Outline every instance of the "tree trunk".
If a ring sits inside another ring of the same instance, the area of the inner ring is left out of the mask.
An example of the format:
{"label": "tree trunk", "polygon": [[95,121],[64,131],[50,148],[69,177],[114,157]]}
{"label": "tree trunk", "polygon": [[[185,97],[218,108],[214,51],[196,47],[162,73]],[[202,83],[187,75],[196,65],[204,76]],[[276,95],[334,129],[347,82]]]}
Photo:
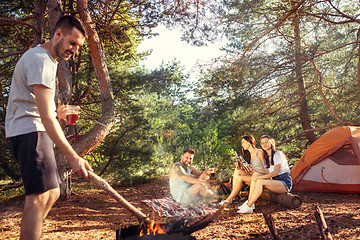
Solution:
{"label": "tree trunk", "polygon": [[83,22],[87,35],[87,39],[93,63],[100,86],[100,96],[102,104],[102,115],[98,121],[89,132],[85,134],[82,138],[73,145],[75,150],[82,156],[86,155],[102,142],[105,137],[110,131],[115,119],[115,103],[113,97],[111,83],[105,60],[105,55],[102,43],[97,33],[89,12],[87,4],[87,0],[77,0],[78,11]]}
{"label": "tree trunk", "polygon": [[[302,71],[301,50],[301,37],[300,30],[299,17],[295,11],[294,16],[294,24],[295,44],[294,48],[295,54],[295,70],[296,80],[298,87],[298,95],[300,99],[300,119],[302,126],[303,130],[307,130],[312,129],[311,124],[309,109],[308,102],[307,103],[306,93]],[[305,133],[306,136],[310,143],[314,142],[316,139],[314,132],[310,131]]]}
{"label": "tree trunk", "polygon": [[[100,87],[101,93],[100,95],[102,103],[102,116],[92,129],[81,138],[76,141],[73,145],[74,150],[81,156],[83,156],[87,154],[102,142],[105,137],[110,131],[115,119],[115,106],[110,79],[104,57],[105,55],[102,44],[94,27],[87,7],[87,0],[78,0],[78,10],[80,13],[80,17],[84,23],[84,27],[88,37],[88,42],[90,50]],[[72,84],[71,75],[67,61],[59,60],[57,78],[58,82],[57,95],[57,104],[63,104],[67,102],[71,96]],[[61,188],[61,197],[68,197],[71,193],[71,171],[69,168],[66,160],[60,152],[56,151],[56,155],[60,176],[62,181]],[[49,0],[49,22],[51,35],[53,34],[56,21],[62,16],[62,9],[57,0]],[[64,128],[64,122],[60,123]]]}
{"label": "tree trunk", "polygon": [[[57,80],[56,99],[57,107],[68,102],[71,97],[72,84],[72,80],[68,62],[58,58],[58,66],[56,80]],[[61,198],[66,198],[70,197],[71,193],[71,171],[65,158],[58,149],[55,149],[55,154],[60,177],[61,181],[60,188],[60,194]],[[49,0],[49,28],[51,37],[53,36],[55,28],[55,24],[60,17],[63,16],[63,12],[59,3],[57,0]],[[59,120],[61,125],[64,130],[65,127],[65,123],[63,120]]]}
{"label": "tree trunk", "polygon": [[358,49],[358,57],[357,72],[357,78],[359,85],[360,83],[360,28],[359,28],[357,33]]}
{"label": "tree trunk", "polygon": [[44,18],[45,4],[43,0],[35,0],[34,3],[34,18],[35,34],[33,42],[33,47],[34,47],[41,43],[43,39],[43,35],[44,29],[43,31],[44,22]]}
{"label": "tree trunk", "polygon": [[55,151],[55,155],[57,163],[57,165],[61,181],[60,186],[60,196],[62,199],[66,199],[70,197],[71,195],[71,175],[72,171],[69,166],[66,159],[65,158],[57,148]]}
{"label": "tree trunk", "polygon": [[[69,66],[68,62],[59,58],[58,62],[57,77],[57,87],[56,92],[57,106],[62,106],[60,105],[67,104],[71,100],[72,86],[72,77]],[[61,181],[60,188],[60,194],[61,198],[66,198],[70,197],[71,193],[71,175],[72,171],[69,166],[66,159],[60,152],[57,148],[56,151],[56,159],[59,171]],[[67,136],[75,134],[74,126],[70,126],[66,129],[65,134]],[[66,121],[59,119],[60,124],[63,130],[66,126]]]}

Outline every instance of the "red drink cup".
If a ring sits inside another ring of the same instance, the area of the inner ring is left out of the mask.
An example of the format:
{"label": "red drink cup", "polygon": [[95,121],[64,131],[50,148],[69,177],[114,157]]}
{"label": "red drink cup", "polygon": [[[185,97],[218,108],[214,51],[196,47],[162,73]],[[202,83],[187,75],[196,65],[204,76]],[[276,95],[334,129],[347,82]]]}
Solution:
{"label": "red drink cup", "polygon": [[76,123],[77,118],[78,120],[78,114],[72,113],[68,114],[66,116],[66,121],[68,125],[75,125]]}
{"label": "red drink cup", "polygon": [[215,176],[216,170],[215,168],[211,168],[209,169],[210,171],[210,176],[213,177]]}
{"label": "red drink cup", "polygon": [[80,108],[79,106],[72,105],[68,105],[67,109],[66,118],[66,123],[69,125],[75,125],[78,118],[79,118]]}

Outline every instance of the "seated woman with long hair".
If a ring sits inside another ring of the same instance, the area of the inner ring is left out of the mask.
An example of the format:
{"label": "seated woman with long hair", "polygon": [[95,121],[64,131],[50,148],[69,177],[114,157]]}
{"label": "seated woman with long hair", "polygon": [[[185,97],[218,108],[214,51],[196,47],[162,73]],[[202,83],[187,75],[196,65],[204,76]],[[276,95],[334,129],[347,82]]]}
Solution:
{"label": "seated woman with long hair", "polygon": [[278,193],[286,193],[291,191],[292,185],[292,180],[290,175],[290,171],[287,158],[284,153],[276,150],[275,143],[274,139],[266,135],[263,135],[260,140],[261,145],[264,152],[265,166],[269,172],[264,175],[255,175],[251,176],[251,180],[250,191],[248,200],[244,202],[244,204],[239,207],[238,213],[252,213],[255,207],[256,200],[260,197],[262,193],[264,188],[266,188],[273,192]]}
{"label": "seated woman with long hair", "polygon": [[[251,166],[254,171],[253,175],[259,175],[267,173],[264,167],[264,155],[262,150],[256,148],[256,144],[255,139],[252,135],[247,135],[242,138],[242,151],[244,158]],[[227,199],[219,203],[222,205],[229,203],[235,198],[242,188],[245,183],[250,185],[251,181],[251,174],[246,172],[237,165],[234,171],[233,181],[232,186],[232,190],[230,194]]]}

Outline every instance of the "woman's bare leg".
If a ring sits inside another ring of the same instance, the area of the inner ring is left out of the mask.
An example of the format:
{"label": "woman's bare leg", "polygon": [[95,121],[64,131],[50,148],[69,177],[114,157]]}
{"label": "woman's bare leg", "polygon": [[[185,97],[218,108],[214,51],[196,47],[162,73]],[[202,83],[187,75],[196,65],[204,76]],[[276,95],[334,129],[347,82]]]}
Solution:
{"label": "woman's bare leg", "polygon": [[231,202],[237,195],[241,190],[242,186],[243,186],[244,182],[249,182],[249,181],[251,178],[251,176],[244,172],[245,175],[239,175],[236,180],[236,181],[233,182],[233,186],[232,191],[226,200],[226,201]]}
{"label": "woman's bare leg", "polygon": [[261,195],[263,193],[263,189],[264,187],[275,193],[286,193],[287,191],[286,187],[284,185],[281,181],[268,179],[259,179],[256,181],[252,181],[250,189],[248,204],[249,207],[252,206]]}

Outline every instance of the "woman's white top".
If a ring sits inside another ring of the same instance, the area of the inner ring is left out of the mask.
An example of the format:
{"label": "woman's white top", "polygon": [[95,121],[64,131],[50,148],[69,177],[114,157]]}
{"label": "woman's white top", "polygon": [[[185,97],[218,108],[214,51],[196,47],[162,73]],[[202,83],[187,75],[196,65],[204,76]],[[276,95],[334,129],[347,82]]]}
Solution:
{"label": "woman's white top", "polygon": [[269,172],[270,173],[274,171],[274,166],[279,164],[281,165],[280,168],[279,173],[276,175],[284,174],[282,173],[290,172],[290,169],[288,165],[288,161],[285,155],[285,154],[280,151],[276,151],[274,154],[274,165],[272,165],[268,168]]}

